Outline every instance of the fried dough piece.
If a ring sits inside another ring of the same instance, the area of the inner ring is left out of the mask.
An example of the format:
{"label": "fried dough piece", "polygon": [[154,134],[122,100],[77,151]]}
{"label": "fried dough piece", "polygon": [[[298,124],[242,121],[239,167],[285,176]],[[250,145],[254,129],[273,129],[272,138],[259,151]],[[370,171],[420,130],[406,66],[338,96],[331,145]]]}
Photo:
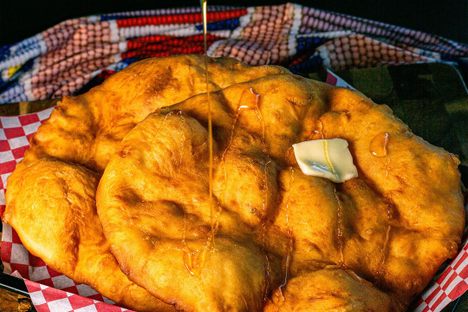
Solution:
{"label": "fried dough piece", "polygon": [[[330,111],[320,117],[321,131],[325,137],[341,137],[351,142],[353,157],[359,171],[360,179],[349,181],[338,188],[338,196],[347,207],[353,207],[356,215],[349,220],[348,227],[353,230],[347,238],[344,252],[346,260],[345,264],[353,268],[360,274],[372,275],[374,281],[394,291],[406,301],[411,297],[422,291],[445,259],[455,257],[464,227],[465,219],[457,157],[438,147],[433,146],[413,134],[407,126],[394,116],[386,105],[376,105],[357,93],[344,89],[335,89],[328,95]],[[377,244],[381,247],[380,257],[373,240],[380,236],[383,243]],[[359,257],[363,253],[375,256]],[[382,226],[386,227],[382,236]]]}
{"label": "fried dough piece", "polygon": [[[272,280],[272,287],[287,286],[289,277],[293,285],[284,298],[296,298],[291,302],[276,306],[280,311],[307,306],[309,311],[321,311],[322,307],[308,303],[308,299],[318,297],[313,286],[321,277],[330,281],[321,291],[325,297],[342,292],[338,301],[323,301],[323,307],[334,307],[334,311],[375,309],[381,303],[384,309],[401,311],[408,305],[412,297],[423,289],[443,261],[455,254],[464,227],[464,216],[456,157],[410,134],[406,126],[394,117],[387,108],[375,104],[357,93],[332,87],[288,74],[278,74],[239,84],[211,93],[215,154],[214,192],[219,226],[215,242],[219,240],[223,250],[227,239],[234,239],[239,249],[249,251],[239,253],[233,245],[229,262],[222,256],[216,259],[251,269],[256,259],[255,245],[271,257],[282,256],[282,266],[275,262],[269,264],[270,271],[282,274],[282,281]],[[195,299],[187,294],[196,284],[180,285],[166,277],[165,273],[184,281],[190,274],[186,260],[199,246],[186,248],[182,244],[208,237],[211,223],[209,206],[207,202],[208,186],[207,151],[207,95],[198,95],[154,113],[130,132],[122,142],[121,151],[111,159],[99,184],[97,199],[98,213],[114,254],[130,278],[160,298],[187,310],[204,310]],[[341,184],[302,174],[291,156],[290,148],[293,143],[320,137],[327,138],[341,137],[348,140],[360,177]],[[247,305],[224,298],[226,291],[214,298],[212,289],[219,289],[221,285],[214,281],[203,289],[204,306],[214,311],[233,310],[257,310],[258,305],[251,296]],[[240,280],[246,273],[228,265],[232,272],[228,274],[214,260],[205,266],[203,261],[196,262],[201,270],[209,266],[211,275],[217,271]],[[263,282],[249,283],[235,290],[236,298],[246,293],[260,294],[259,286]],[[384,147],[371,142],[384,130],[391,134]],[[419,190],[427,178],[434,185],[440,185],[439,190]],[[356,283],[348,274],[364,277],[368,282]],[[331,264],[349,271],[324,271]],[[421,225],[413,216],[414,209],[425,223]],[[388,163],[400,163],[394,170],[387,170]],[[147,262],[135,259],[142,254]],[[299,287],[300,282],[311,286]],[[129,218],[133,226],[126,225]]]}
{"label": "fried dough piece", "polygon": [[97,175],[82,166],[69,164],[54,160],[39,160],[29,164],[20,163],[9,180],[7,202],[8,208],[2,218],[14,227],[26,248],[33,254],[41,258],[51,267],[78,282],[88,284],[105,296],[124,306],[140,311],[174,311],[173,307],[155,298],[143,288],[138,286],[129,280],[120,269],[102,232],[102,227],[96,214],[94,195],[98,180]]}
{"label": "fried dough piece", "polygon": [[[272,283],[272,279],[276,274],[273,257],[266,258],[260,247],[244,237],[246,230],[233,214],[223,213],[217,219],[219,226],[218,236],[214,242],[210,241],[210,229],[212,213],[217,215],[219,207],[210,207],[208,199],[207,166],[207,132],[195,119],[179,114],[158,115],[154,113],[134,128],[123,141],[119,156],[111,160],[101,181],[97,196],[99,202],[107,204],[99,206],[99,215],[107,236],[122,268],[130,278],[160,298],[186,311],[258,311],[262,308],[264,293]],[[272,265],[271,272],[266,275],[267,265]]]}
{"label": "fried dough piece", "polygon": [[53,112],[49,120],[44,123],[34,137],[33,153],[28,153],[25,157],[41,157],[45,155],[80,164],[98,171],[102,171],[111,155],[115,153],[119,143],[129,130],[158,108],[174,104],[206,91],[204,62],[208,63],[209,82],[207,87],[211,90],[217,90],[238,83],[277,73],[287,73],[286,69],[276,66],[247,66],[233,59],[225,58],[214,59],[198,55],[181,55],[171,57],[146,59],[133,64],[117,74],[110,77],[100,85],[82,95],[74,97],[64,97]]}
{"label": "fried dough piece", "polygon": [[302,274],[289,280],[288,284],[282,289],[278,289],[273,296],[271,301],[266,304],[264,312],[283,312],[292,311],[296,312],[307,311],[338,311],[343,312],[347,311],[351,312],[358,311],[385,311],[389,312],[402,309],[393,306],[389,296],[373,287],[370,283],[356,276],[353,272],[337,268],[331,267],[319,270]]}
{"label": "fried dough piece", "polygon": [[[319,107],[305,105],[314,97],[313,90],[308,88],[307,81],[289,75],[260,79],[251,85],[240,85],[213,96],[213,119],[223,146],[215,146],[218,163],[224,154],[223,166],[230,166],[228,158],[233,160],[232,168],[245,169],[239,177],[247,195],[236,198],[223,197],[218,193],[231,193],[231,189],[221,189],[229,184],[223,173],[224,168],[216,171],[215,194],[218,199],[211,211],[208,199],[207,131],[199,122],[178,111],[182,110],[194,116],[206,114],[205,95],[197,96],[161,112],[156,112],[135,127],[122,142],[120,151],[107,166],[97,193],[98,212],[107,237],[120,264],[129,277],[161,299],[185,310],[206,311],[258,311],[262,308],[264,292],[278,285],[281,268],[273,253],[263,254],[261,224],[273,212],[277,199],[275,166],[270,159],[261,159],[265,154],[261,149],[264,144],[277,155],[284,154],[298,130],[297,114],[314,113]],[[251,107],[238,117],[240,137],[232,137],[230,131],[235,124],[235,117],[230,114],[240,103]],[[261,115],[274,111],[282,121],[279,126],[273,118],[258,122]],[[269,92],[268,105],[259,106],[256,88],[262,93]],[[210,230],[215,225],[218,229],[213,247],[209,246]],[[268,171],[270,185],[265,186],[265,171]],[[197,259],[193,270],[191,256]],[[206,115],[201,120],[206,125]],[[256,131],[266,135],[257,136]],[[283,92],[280,86],[290,91]],[[275,150],[275,145],[284,150]],[[237,152],[250,154],[245,156]],[[221,275],[223,279],[214,279]]]}

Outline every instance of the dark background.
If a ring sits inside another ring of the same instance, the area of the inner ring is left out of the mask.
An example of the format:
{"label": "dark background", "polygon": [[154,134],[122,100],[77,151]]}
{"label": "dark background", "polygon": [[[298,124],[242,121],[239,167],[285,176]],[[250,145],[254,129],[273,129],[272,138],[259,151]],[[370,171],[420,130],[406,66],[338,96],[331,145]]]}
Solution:
{"label": "dark background", "polygon": [[[309,0],[311,1],[295,1],[307,6],[340,12],[399,25],[440,35],[459,41],[468,43],[468,0],[423,1],[405,0],[363,0],[359,1],[349,0]],[[133,10],[183,6],[196,6],[200,3],[196,0],[191,1],[125,0],[50,0],[46,1],[0,0],[0,45],[14,43],[44,30],[66,19],[94,14]],[[284,3],[285,1],[270,0],[266,1],[223,1],[209,0],[208,4],[225,4],[241,6],[247,6]]]}

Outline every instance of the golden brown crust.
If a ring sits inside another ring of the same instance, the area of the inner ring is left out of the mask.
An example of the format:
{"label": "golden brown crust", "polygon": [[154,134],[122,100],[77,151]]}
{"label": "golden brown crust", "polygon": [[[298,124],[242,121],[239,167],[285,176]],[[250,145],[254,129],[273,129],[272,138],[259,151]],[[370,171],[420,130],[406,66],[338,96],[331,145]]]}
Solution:
{"label": "golden brown crust", "polygon": [[[418,138],[384,106],[375,104],[360,94],[298,77],[278,67],[247,67],[227,58],[209,62],[211,98],[213,110],[215,166],[213,189],[215,202],[213,211],[208,202],[207,99],[204,82],[203,57],[181,56],[140,62],[113,76],[102,85],[81,96],[65,98],[47,123],[40,129],[24,161],[10,179],[6,220],[22,231],[28,223],[24,216],[33,211],[30,199],[21,199],[20,181],[29,165],[28,188],[39,181],[49,163],[82,172],[65,184],[82,191],[89,185],[90,200],[94,200],[94,189],[99,172],[104,171],[97,193],[98,212],[108,243],[122,270],[131,280],[162,300],[188,311],[258,311],[263,309],[265,294],[275,293],[264,308],[269,311],[309,310],[362,311],[385,310],[400,311],[422,290],[445,260],[455,255],[464,228],[464,215],[456,157]],[[360,177],[340,184],[302,174],[295,162],[290,145],[304,140],[336,137],[347,139]],[[76,261],[72,244],[67,248],[46,247],[65,260],[59,270]],[[72,235],[65,226],[66,213],[55,219],[58,235]],[[34,239],[24,236],[26,246],[34,252]],[[50,191],[43,191],[44,197],[61,203]],[[217,230],[214,244],[210,241],[213,225]],[[91,224],[100,224],[94,214]],[[286,301],[277,300],[281,291]],[[93,169],[94,173],[72,162]]]}
{"label": "golden brown crust", "polygon": [[265,274],[267,265],[275,262],[272,254],[268,260],[258,245],[245,238],[248,228],[239,223],[234,213],[224,212],[219,217],[219,232],[214,244],[210,243],[210,223],[211,213],[208,198],[208,185],[206,179],[207,132],[196,120],[177,114],[160,115],[155,113],[141,123],[123,140],[121,153],[110,162],[101,181],[97,197],[99,203],[103,203],[99,209],[100,218],[119,262],[130,278],[167,302],[174,303],[179,308],[189,311],[224,311],[229,310],[258,311],[263,303],[263,294],[267,286],[272,284],[272,278],[279,273],[273,268],[269,276]]}
{"label": "golden brown crust", "polygon": [[141,311],[174,311],[173,307],[153,297],[143,288],[130,281],[120,269],[117,262],[111,253],[109,244],[105,238],[96,211],[94,198],[99,176],[84,167],[53,160],[39,160],[29,164],[20,163],[9,180],[7,203],[8,208],[3,219],[14,227],[26,248],[33,254],[41,258],[51,267],[80,283],[87,283],[104,295],[120,304]]}
{"label": "golden brown crust", "polygon": [[[109,246],[103,235],[94,207],[94,194],[100,171],[104,168],[109,156],[115,151],[122,137],[140,121],[156,108],[174,103],[205,91],[204,56],[180,56],[158,59],[148,59],[135,64],[82,96],[63,98],[50,117],[40,128],[34,137],[24,159],[9,180],[6,211],[4,220],[12,225],[21,236],[26,247],[52,267],[80,282],[88,283],[105,295],[121,304],[136,310],[164,311],[173,309],[149,295],[145,290],[130,282],[120,270],[114,258],[109,252]],[[211,78],[208,88],[215,90],[240,81],[244,81],[273,72],[286,72],[286,70],[276,66],[254,67],[246,66],[232,59],[209,59]],[[65,204],[65,193],[75,187],[80,192],[86,189],[87,197],[80,193],[74,206],[65,206],[70,209],[59,209]],[[31,226],[32,215],[39,216],[33,220],[42,220],[51,227],[47,230],[36,222]],[[95,237],[86,242],[74,238],[81,232],[86,232],[88,237]],[[48,183],[38,186],[29,196],[26,191],[47,177]],[[61,171],[68,172],[68,180],[64,180],[60,175]],[[49,213],[48,204],[57,208],[54,213]],[[60,238],[68,238],[63,246]],[[78,255],[78,250],[84,250],[83,255]],[[81,205],[87,213],[80,211]],[[81,214],[79,219],[76,212]],[[96,262],[95,266],[88,265]]]}
{"label": "golden brown crust", "polygon": [[[399,311],[424,287],[444,260],[454,255],[460,240],[464,223],[460,185],[456,159],[444,151],[434,147],[411,134],[406,126],[394,117],[387,107],[376,105],[354,92],[331,87],[287,74],[265,76],[266,77],[229,87],[211,94],[215,132],[215,165],[214,196],[221,211],[218,236],[255,242],[274,254],[283,255],[283,263],[288,256],[288,237],[292,236],[293,250],[290,256],[289,274],[294,278],[307,279],[310,273],[332,264],[351,270],[388,292],[388,296],[378,292],[390,311],[391,304]],[[166,242],[167,233],[155,218],[168,214],[159,201],[177,203],[179,214],[166,219],[175,220],[187,214],[198,216],[188,224],[210,227],[207,208],[207,153],[206,124],[207,120],[206,95],[199,95],[153,114],[131,131],[123,141],[120,154],[116,154],[105,171],[98,190],[98,210],[106,233],[113,246],[114,255],[131,271],[130,277],[161,298],[167,296],[157,276],[169,269],[163,266],[152,274],[155,278],[141,278],[145,266],[133,260],[137,254],[145,254],[149,261],[160,262],[161,252],[142,239],[147,235],[164,244],[181,245],[183,220],[175,223],[170,242]],[[304,176],[296,166],[290,167],[289,146],[304,139],[342,137],[349,141],[360,176],[341,185],[319,178]],[[185,287],[178,285],[171,289],[172,299],[181,307],[200,310],[195,301],[184,295]],[[390,133],[385,157],[374,157],[371,141],[383,131]],[[179,259],[179,264],[171,263],[171,271],[179,267],[178,276],[184,280],[184,251],[169,257]],[[125,218],[129,214],[136,221],[132,229],[145,228],[144,234],[135,229],[129,237]],[[438,190],[419,191],[420,185],[427,177]],[[298,294],[298,306],[303,306],[311,295],[306,287],[303,294]],[[120,195],[122,189],[131,189],[136,201],[129,201]],[[246,265],[254,262],[253,257],[243,253],[237,262]],[[362,310],[368,305],[375,308],[376,302],[363,296]],[[155,217],[140,219],[142,213],[139,201],[146,202],[144,216],[150,213]],[[414,210],[425,223],[409,222]],[[284,273],[284,266],[271,264],[271,271]],[[271,224],[267,237],[260,230],[266,222]],[[239,304],[234,310],[255,310],[256,305],[245,307]],[[212,306],[216,311],[226,299],[220,298]],[[253,289],[246,286],[240,290],[251,294]],[[239,272],[234,269],[228,276],[238,276]],[[355,306],[352,298],[344,305]],[[330,280],[330,287],[341,284]],[[208,267],[217,268],[216,262],[210,263]],[[327,292],[341,292],[338,287]],[[405,188],[402,194],[394,187]],[[199,234],[208,238],[206,231]],[[135,243],[128,248],[129,240]]]}
{"label": "golden brown crust", "polygon": [[[204,57],[199,55],[182,55],[172,57],[147,59],[131,65],[116,75],[111,76],[101,85],[78,97],[64,97],[53,112],[49,120],[44,123],[35,136],[33,145],[34,153],[28,152],[26,158],[45,155],[80,164],[98,171],[102,171],[111,155],[115,153],[122,138],[139,122],[158,108],[174,104],[197,94],[204,93],[206,89],[204,62]],[[255,67],[247,66],[233,59],[222,58],[218,59],[209,59],[209,90],[216,90],[230,85],[275,73],[287,72],[286,69],[276,66],[267,66]]]}
{"label": "golden brown crust", "polygon": [[[374,254],[375,244],[370,240],[379,235],[384,242],[380,267],[375,259],[368,258],[359,260],[359,266],[379,276],[377,282],[403,296],[412,296],[422,291],[443,261],[456,255],[464,227],[464,214],[458,167],[459,162],[456,157],[440,148],[433,146],[411,133],[410,129],[394,116],[387,106],[374,104],[369,100],[349,90],[337,89],[329,95],[330,111],[320,117],[323,132],[326,137],[341,137],[351,142],[354,159],[360,173],[360,181],[350,181],[344,184],[341,191],[353,205],[358,216],[350,220],[349,227],[354,230],[344,251],[354,258],[363,253]],[[383,157],[377,157],[372,154],[375,141],[380,139],[384,132],[388,134],[387,155]],[[384,220],[368,220],[369,216],[376,213],[375,207],[380,207],[380,215]]]}
{"label": "golden brown crust", "polygon": [[328,267],[323,269],[302,274],[289,280],[288,284],[284,288],[276,290],[271,299],[265,307],[264,312],[281,312],[295,311],[293,312],[311,311],[311,306],[313,311],[336,311],[345,312],[364,311],[375,312],[379,311],[388,312],[401,310],[402,307],[395,306],[390,297],[383,292],[376,289],[373,285],[359,277],[353,272],[334,267]]}

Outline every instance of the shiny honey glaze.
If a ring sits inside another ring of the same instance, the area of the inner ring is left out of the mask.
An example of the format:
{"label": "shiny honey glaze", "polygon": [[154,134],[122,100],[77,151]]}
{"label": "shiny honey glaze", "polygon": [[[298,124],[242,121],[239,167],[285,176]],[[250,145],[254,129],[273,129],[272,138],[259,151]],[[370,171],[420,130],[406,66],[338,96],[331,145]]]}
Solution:
{"label": "shiny honey glaze", "polygon": [[[184,237],[184,246],[186,246],[184,254],[184,263],[188,271],[192,274],[198,274],[202,270],[208,251],[215,249],[215,238],[221,209],[216,202],[213,195],[214,175],[214,150],[213,135],[212,106],[209,82],[209,62],[207,56],[208,45],[207,40],[207,0],[200,0],[203,25],[203,35],[204,53],[206,57],[204,61],[206,96],[208,111],[208,138],[209,160],[208,168],[210,220],[210,235],[208,239],[206,248],[202,251],[192,250],[188,247]],[[254,100],[243,101],[242,96],[238,107],[237,112],[230,130],[229,141],[221,156],[221,162],[224,162],[226,154],[231,146],[242,111],[249,110],[254,111],[262,128],[262,135],[263,151],[267,152],[264,121],[259,107],[260,103],[261,97],[254,89],[250,88],[248,92],[254,96]],[[290,239],[289,243],[288,254],[284,262],[285,268],[285,272],[280,290],[287,284],[289,268],[294,245],[291,234],[288,230],[288,235]],[[268,299],[268,293],[271,270],[269,256],[262,245],[266,262],[264,269],[266,278],[266,282],[264,294],[264,301]],[[268,201],[267,178],[268,166],[272,160],[266,160],[264,166],[265,186],[264,190],[265,194],[263,205],[266,206]],[[263,221],[260,226],[260,239],[263,246],[265,243],[265,237],[267,230],[267,224]],[[291,174],[293,179],[294,170],[291,166]]]}
{"label": "shiny honey glaze", "polygon": [[[214,155],[213,150],[213,137],[212,114],[212,105],[210,96],[209,83],[208,59],[204,57],[205,80],[206,94],[207,98],[208,110],[208,134],[209,156],[209,163],[208,167],[209,185],[208,184],[209,192],[210,222],[211,228],[209,241],[211,246],[213,245],[214,241],[216,226],[215,213],[213,197],[213,159]],[[208,47],[207,40],[207,0],[201,0],[202,19],[203,25],[203,35],[204,53],[207,57],[207,51]]]}
{"label": "shiny honey glaze", "polygon": [[382,132],[377,135],[370,141],[369,148],[370,153],[374,156],[379,158],[387,156],[387,146],[390,138],[390,134],[387,132]]}

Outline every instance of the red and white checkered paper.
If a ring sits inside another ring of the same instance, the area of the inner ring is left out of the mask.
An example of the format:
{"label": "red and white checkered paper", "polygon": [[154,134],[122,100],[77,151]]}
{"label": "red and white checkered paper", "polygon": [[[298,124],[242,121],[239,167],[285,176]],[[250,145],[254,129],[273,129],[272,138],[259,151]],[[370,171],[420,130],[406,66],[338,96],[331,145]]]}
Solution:
{"label": "red and white checkered paper", "polygon": [[[1,259],[5,268],[5,272],[24,279],[33,303],[38,312],[50,311],[55,312],[74,311],[81,312],[94,311],[104,312],[130,311],[123,308],[112,305],[112,301],[104,297],[87,285],[76,283],[69,278],[51,269],[40,259],[32,255],[25,249],[15,231],[8,224],[3,224],[1,247]],[[29,146],[29,141],[31,137],[37,130],[41,123],[49,117],[54,108],[50,108],[39,112],[20,116],[4,117],[0,116],[0,214],[4,211],[5,200],[4,195],[7,177],[11,174],[17,164],[23,157],[25,151]],[[415,311],[439,311],[449,303],[456,299],[468,290],[468,241],[465,241],[463,247],[457,256],[421,296],[415,307]],[[326,82],[337,86],[353,88],[334,73],[328,71]]]}

